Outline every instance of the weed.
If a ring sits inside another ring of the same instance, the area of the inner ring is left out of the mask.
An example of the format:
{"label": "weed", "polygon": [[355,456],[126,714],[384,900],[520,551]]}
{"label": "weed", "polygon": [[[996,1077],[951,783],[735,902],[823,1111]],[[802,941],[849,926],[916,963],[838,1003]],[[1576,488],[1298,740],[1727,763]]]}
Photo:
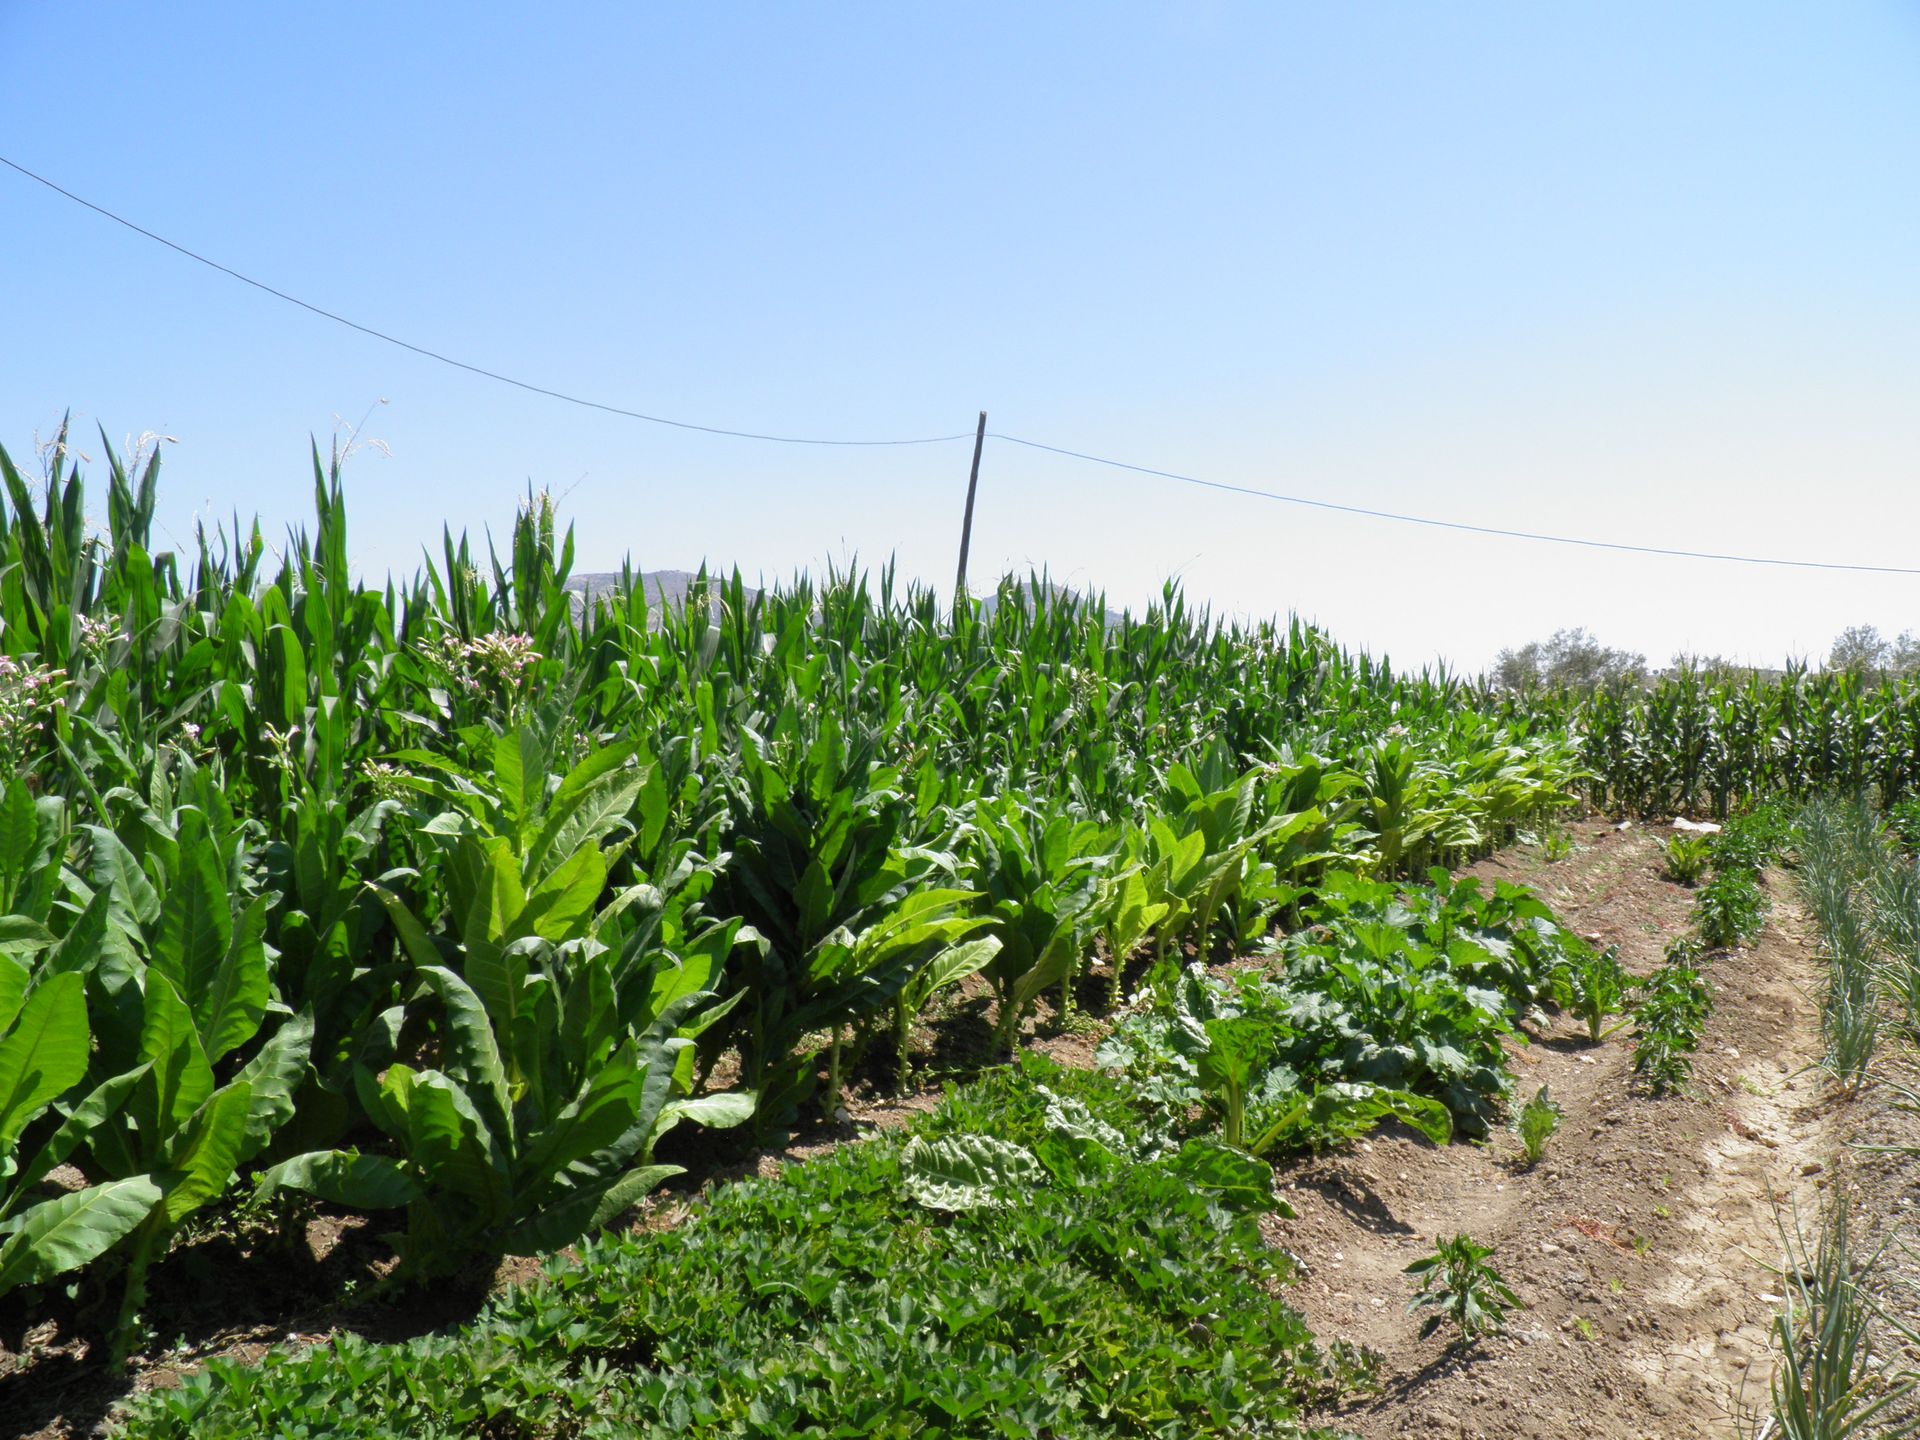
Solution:
{"label": "weed", "polygon": [[1557,863],[1569,857],[1575,848],[1571,833],[1564,824],[1555,822],[1542,826],[1535,837],[1543,859],[1548,863]]}
{"label": "weed", "polygon": [[1885,818],[1888,828],[1902,849],[1910,855],[1920,852],[1920,797],[1913,797],[1897,802],[1886,809]]}

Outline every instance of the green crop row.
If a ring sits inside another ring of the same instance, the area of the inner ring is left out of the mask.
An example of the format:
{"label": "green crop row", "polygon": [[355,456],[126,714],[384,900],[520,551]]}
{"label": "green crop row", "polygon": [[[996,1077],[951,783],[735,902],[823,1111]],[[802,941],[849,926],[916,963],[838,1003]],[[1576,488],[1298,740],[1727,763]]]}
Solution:
{"label": "green crop row", "polygon": [[1591,800],[1608,810],[1646,814],[1684,814],[1708,811],[1720,818],[1768,795],[1799,799],[1825,792],[1875,792],[1887,808],[1920,795],[1920,680],[1884,678],[1868,680],[1846,672],[1811,673],[1795,665],[1776,678],[1720,679],[1689,670],[1666,676],[1647,689],[1605,689],[1586,697],[1536,696],[1527,705],[1536,715],[1557,714],[1578,736]]}
{"label": "green crop row", "polygon": [[370,588],[351,577],[340,465],[315,457],[314,522],[271,553],[257,529],[200,531],[190,554],[154,549],[157,459],[129,469],[109,449],[104,531],[96,533],[63,435],[39,492],[0,452],[0,750],[13,771],[0,789],[0,1292],[85,1269],[89,1285],[119,1284],[117,1349],[136,1343],[146,1270],[199,1212],[294,1192],[393,1219],[405,1275],[433,1276],[485,1255],[548,1250],[592,1233],[669,1173],[654,1149],[674,1125],[746,1125],[759,1135],[836,1111],[849,1080],[906,1085],[929,1017],[959,986],[989,1007],[992,1051],[1008,1053],[1037,1009],[1066,1013],[1096,958],[1116,1005],[1133,966],[1243,950],[1313,903],[1330,874],[1396,876],[1484,852],[1568,801],[1578,778],[1571,744],[1556,725],[1490,713],[1487,693],[1443,675],[1402,676],[1302,625],[1237,627],[1189,610],[1175,591],[1139,620],[1031,582],[948,612],[931,593],[852,575],[765,593],[702,578],[684,606],[650,607],[636,584],[586,598],[568,587],[573,542],[540,496],[519,513],[503,553],[453,540],[411,581]]}

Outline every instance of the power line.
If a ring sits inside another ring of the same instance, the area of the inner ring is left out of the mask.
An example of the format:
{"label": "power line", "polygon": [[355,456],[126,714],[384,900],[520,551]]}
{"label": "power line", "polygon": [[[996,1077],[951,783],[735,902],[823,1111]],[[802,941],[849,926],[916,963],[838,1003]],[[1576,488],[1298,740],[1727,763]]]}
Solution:
{"label": "power line", "polygon": [[[641,412],[588,399],[511,377],[449,356],[360,323],[296,297],[183,246],[69,190],[2,155],[0,164],[89,210],[186,257],[274,297],[353,330],[443,364],[532,393],[587,408],[655,424],[702,433],[785,444],[855,447],[915,446],[977,439],[973,432],[898,439],[847,439],[786,436],[705,425]],[[986,432],[989,438],[1093,464],[1200,487],[1287,504],[1394,522],[1498,537],[1628,553],[1779,567],[1872,574],[1920,575],[1920,568],[1786,559],[1588,539],[1439,519],[1304,497],[1197,477],[1117,460],[998,432]]]}
{"label": "power line", "polygon": [[989,432],[989,438],[1094,464],[1211,489],[1284,503],[1390,521],[1506,538],[1658,556],[1820,570],[1901,575],[1920,575],[1920,568],[1802,560],[1712,552],[1589,539],[1474,524],[1406,514],[1293,495],[1207,479],[1111,459],[998,432]]}
{"label": "power line", "polygon": [[973,432],[901,439],[840,439],[767,434],[701,424],[650,414],[591,400],[508,376],[449,356],[382,331],[296,297],[175,242],[70,191],[2,155],[0,163],[77,204],[186,257],[274,297],[353,330],[443,364],[535,394],[587,408],[673,428],[744,439],[802,445],[866,447],[923,445],[974,439]]}

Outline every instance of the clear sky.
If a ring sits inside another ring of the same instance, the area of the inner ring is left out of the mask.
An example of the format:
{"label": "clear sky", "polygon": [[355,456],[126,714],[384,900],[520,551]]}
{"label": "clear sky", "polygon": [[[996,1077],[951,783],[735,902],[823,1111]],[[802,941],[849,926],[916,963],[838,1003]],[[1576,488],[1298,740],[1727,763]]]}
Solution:
{"label": "clear sky", "polygon": [[[613,404],[713,425],[804,435],[881,438],[967,431],[982,407],[996,430],[1230,483],[1477,523],[1681,547],[1920,567],[1920,7],[1910,3],[1327,5],[1251,3],[804,5],[67,5],[0,0],[0,153],[168,237],[313,302],[473,363]],[[348,469],[356,565],[411,570],[442,525],[503,531],[529,481],[564,496],[584,569],[691,567],[703,557],[770,577],[855,556],[950,585],[969,446],[829,451],[672,431],[514,391],[355,334],[210,272],[0,169],[0,441],[22,459],[71,406],[86,434],[168,433],[162,518],[184,540],[197,513],[257,512],[276,535],[308,509],[307,437],[361,421],[392,453],[362,450]],[[1136,606],[1177,573],[1193,597],[1243,615],[1298,611],[1397,661],[1483,666],[1498,648],[1577,624],[1662,662],[1678,648],[1767,662],[1823,649],[1846,623],[1920,629],[1920,581],[1642,558],[1407,527],[1200,490],[989,442],[982,472],[973,574],[1032,564]]]}

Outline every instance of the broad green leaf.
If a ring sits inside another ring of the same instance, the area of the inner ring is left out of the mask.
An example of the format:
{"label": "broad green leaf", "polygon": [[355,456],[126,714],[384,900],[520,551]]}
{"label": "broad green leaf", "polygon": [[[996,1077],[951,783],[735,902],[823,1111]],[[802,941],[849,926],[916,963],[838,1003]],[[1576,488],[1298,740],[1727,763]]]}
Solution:
{"label": "broad green leaf", "polygon": [[537,739],[532,732],[523,727],[497,736],[493,745],[493,779],[502,799],[505,814],[516,842],[530,841],[531,822],[539,805],[546,778],[544,762]]}
{"label": "broad green leaf", "polygon": [[177,1226],[182,1219],[221,1193],[234,1174],[245,1138],[251,1091],[246,1081],[235,1081],[212,1095],[188,1122],[179,1145],[173,1148],[167,1174],[178,1176],[169,1186],[162,1205],[168,1226]]}
{"label": "broad green leaf", "polygon": [[0,1206],[0,1218],[4,1218],[22,1197],[61,1164],[112,1115],[118,1111],[151,1067],[142,1065],[101,1082],[72,1111],[13,1182],[13,1191]]}
{"label": "broad green leaf", "polygon": [[1114,1160],[1126,1157],[1131,1149],[1121,1132],[1096,1116],[1083,1102],[1040,1088],[1046,1100],[1045,1122],[1050,1132],[1068,1139],[1087,1143],[1107,1152]]}
{"label": "broad green leaf", "polygon": [[527,901],[518,863],[510,841],[504,836],[479,837],[463,831],[451,847],[443,871],[448,890],[448,924],[458,942],[470,948],[478,943],[502,943],[514,936],[514,926]]}
{"label": "broad green leaf", "polygon": [[611,1223],[664,1180],[685,1172],[683,1167],[675,1165],[649,1164],[631,1169],[602,1194],[591,1220],[592,1228],[601,1228]]}
{"label": "broad green leaf", "polygon": [[596,904],[607,882],[606,863],[598,849],[582,845],[528,894],[513,927],[515,935],[533,934],[556,944],[588,933]]}
{"label": "broad green leaf", "polygon": [[510,1148],[514,1142],[511,1098],[502,1057],[487,1011],[477,994],[465,981],[444,966],[421,967],[420,974],[440,997],[445,1008],[447,1023],[442,1060],[443,1070],[464,1091],[463,1098],[474,1108],[486,1131],[497,1137],[500,1144]]}
{"label": "broad green leaf", "polygon": [[145,990],[139,1059],[152,1065],[147,1087],[155,1102],[143,1113],[142,1126],[152,1128],[145,1141],[150,1153],[191,1116],[214,1091],[214,1078],[189,1010],[166,976],[149,971]]}
{"label": "broad green leaf", "polygon": [[106,891],[111,895],[114,919],[126,930],[136,932],[160,917],[161,903],[159,895],[133,855],[112,830],[99,826],[89,825],[81,828],[88,838],[90,851],[89,882],[95,891]]}
{"label": "broad green leaf", "polygon": [[731,1128],[752,1119],[758,1098],[751,1091],[729,1091],[669,1101],[662,1109],[652,1135],[655,1142],[681,1121],[690,1121],[709,1129]]}
{"label": "broad green leaf", "polygon": [[406,1129],[402,1139],[409,1164],[432,1186],[446,1189],[485,1205],[502,1196],[503,1180],[492,1168],[485,1125],[471,1102],[450,1077],[436,1072],[410,1072],[403,1066],[394,1066],[381,1086],[405,1113]]}
{"label": "broad green leaf", "polygon": [[53,951],[41,961],[42,973],[91,972],[99,962],[108,944],[112,897],[108,891],[97,891],[72,923]]}
{"label": "broad green leaf", "polygon": [[610,775],[590,789],[571,809],[553,812],[545,826],[536,851],[527,857],[528,873],[538,873],[552,855],[569,854],[584,845],[598,847],[631,816],[641,799],[645,779],[639,772]]}
{"label": "broad green leaf", "polygon": [[43,925],[27,916],[15,915],[0,915],[0,953],[31,953],[48,948],[56,943],[56,937]]}
{"label": "broad green leaf", "polygon": [[168,978],[193,1012],[204,1037],[210,1033],[209,1012],[218,971],[229,952],[233,937],[232,916],[216,847],[209,835],[205,818],[190,809],[181,811],[178,865],[162,902],[159,928],[149,955],[149,969]]}
{"label": "broad green leaf", "polygon": [[0,792],[0,898],[13,896],[24,876],[38,839],[38,818],[32,793],[23,778],[12,777]]}
{"label": "broad green leaf", "polygon": [[3,1035],[18,1015],[31,979],[31,973],[25,964],[0,954],[0,1035]]}
{"label": "broad green leaf", "polygon": [[39,1284],[92,1262],[144,1222],[162,1198],[163,1191],[149,1176],[138,1176],[90,1187],[36,1204],[20,1214],[0,1247],[0,1295],[21,1284]]}
{"label": "broad green leaf", "polygon": [[631,743],[621,743],[594,751],[565,777],[551,798],[539,832],[523,856],[528,875],[543,873],[549,854],[568,854],[584,843],[596,844],[616,827],[631,811],[643,782],[643,772],[620,773],[635,751]]}
{"label": "broad green leaf", "polygon": [[348,1151],[326,1151],[301,1154],[272,1167],[261,1175],[255,1199],[265,1200],[283,1187],[311,1194],[329,1203],[356,1210],[394,1209],[403,1207],[420,1198],[423,1192],[401,1163],[391,1158]]}
{"label": "broad green leaf", "polygon": [[927,966],[919,980],[928,996],[986,967],[999,953],[1003,943],[997,936],[986,937],[965,941],[941,950]]}
{"label": "broad green leaf", "polygon": [[1046,1171],[1027,1149],[989,1135],[970,1134],[948,1136],[933,1140],[918,1136],[909,1142],[899,1158],[906,1193],[918,1203],[934,1210],[959,1210],[997,1207],[1017,1203],[1029,1190],[1046,1185]]}
{"label": "broad green leaf", "polygon": [[368,886],[377,896],[390,917],[407,955],[418,968],[442,965],[445,960],[424,928],[396,893],[384,886],[373,883]]}
{"label": "broad green leaf", "polygon": [[666,1179],[685,1172],[681,1166],[649,1164],[635,1168],[604,1184],[581,1187],[558,1202],[539,1207],[508,1231],[503,1242],[510,1253],[537,1254],[555,1250],[612,1223]]}
{"label": "broad green leaf", "polygon": [[0,1155],[8,1155],[22,1130],[41,1110],[84,1077],[88,1058],[89,1040],[83,982],[78,975],[54,976],[29,994],[12,1029],[0,1041]]}
{"label": "broad green leaf", "polygon": [[798,916],[801,934],[810,938],[822,935],[832,914],[833,898],[833,884],[824,865],[816,858],[808,863],[793,894],[794,901],[798,908]]}
{"label": "broad green leaf", "polygon": [[278,1129],[292,1119],[295,1112],[295,1098],[306,1077],[314,1027],[311,1013],[304,1012],[283,1021],[254,1057],[241,1070],[236,1078],[250,1086],[251,1098],[240,1158],[243,1163],[261,1152]]}
{"label": "broad green leaf", "polygon": [[1169,1169],[1195,1185],[1218,1192],[1234,1203],[1268,1209],[1290,1217],[1293,1212],[1287,1204],[1275,1197],[1272,1185],[1273,1168],[1264,1160],[1208,1137],[1200,1137],[1188,1141],[1177,1154],[1164,1162]]}
{"label": "broad green leaf", "polygon": [[577,1182],[602,1178],[633,1160],[649,1137],[647,1129],[635,1126],[646,1105],[645,1076],[628,1046],[596,1074],[573,1100],[543,1126],[518,1166],[524,1186],[530,1195],[554,1181]]}
{"label": "broad green leaf", "polygon": [[271,994],[265,946],[266,897],[256,897],[233,928],[227,951],[195,997],[195,1016],[209,1061],[217,1061],[250,1039],[258,1030]]}

